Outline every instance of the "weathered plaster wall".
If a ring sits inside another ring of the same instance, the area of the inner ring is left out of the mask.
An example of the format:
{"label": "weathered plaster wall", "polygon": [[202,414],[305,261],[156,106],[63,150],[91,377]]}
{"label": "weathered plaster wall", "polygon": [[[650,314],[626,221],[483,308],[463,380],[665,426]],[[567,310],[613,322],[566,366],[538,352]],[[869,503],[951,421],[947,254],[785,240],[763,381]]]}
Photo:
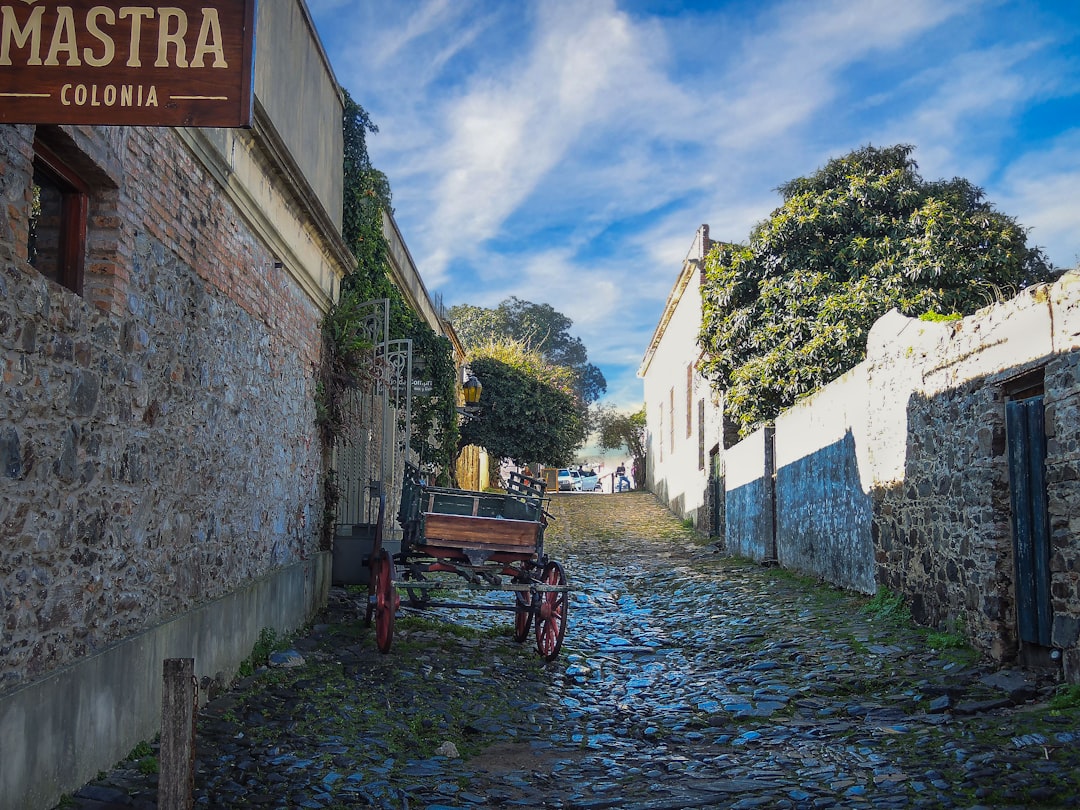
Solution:
{"label": "weathered plaster wall", "polygon": [[[917,620],[966,633],[978,647],[1000,661],[1018,655],[1015,572],[1005,406],[1015,381],[1041,375],[1045,396],[1047,504],[1051,530],[1050,580],[1053,616],[1052,646],[1062,653],[1067,678],[1080,681],[1080,440],[1080,274],[1070,273],[1053,285],[1040,285],[958,322],[927,323],[892,313],[881,318],[871,331],[866,362],[780,417],[776,427],[776,501],[778,556],[783,564],[868,593],[882,585],[905,595]],[[728,548],[753,557],[765,510],[745,503],[754,486],[767,498],[764,476],[728,485]],[[738,459],[760,455],[755,436],[727,450],[727,475],[744,468]],[[759,463],[746,466],[756,476]]]}
{"label": "weathered plaster wall", "polygon": [[817,393],[781,414],[776,421],[776,516],[777,554],[780,564],[868,594],[876,591],[870,533],[872,506],[860,469],[866,469],[867,423],[866,397],[867,381],[865,366],[860,365]]}
{"label": "weathered plaster wall", "polygon": [[645,486],[680,517],[691,519],[699,530],[706,530],[709,521],[705,507],[709,476],[709,451],[722,441],[721,405],[710,385],[696,370],[700,352],[697,335],[701,320],[701,268],[710,245],[707,226],[700,227],[667,302],[662,322],[657,329],[638,375],[643,378],[647,422],[646,471]]}
{"label": "weathered plaster wall", "polygon": [[746,439],[725,451],[726,472],[725,477],[725,538],[727,551],[731,554],[759,561],[776,559],[773,463],[773,428],[762,428],[749,435]]}

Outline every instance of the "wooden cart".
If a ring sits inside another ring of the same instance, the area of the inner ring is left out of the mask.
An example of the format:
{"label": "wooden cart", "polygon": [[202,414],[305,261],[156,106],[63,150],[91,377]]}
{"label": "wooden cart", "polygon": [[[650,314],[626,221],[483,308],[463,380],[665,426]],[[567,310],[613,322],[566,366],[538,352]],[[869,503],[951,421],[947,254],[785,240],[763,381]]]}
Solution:
{"label": "wooden cart", "polygon": [[[548,501],[543,480],[512,472],[505,493],[479,492],[423,485],[417,469],[409,464],[405,473],[398,519],[403,531],[400,553],[392,554],[382,547],[383,519],[381,506],[370,561],[368,620],[375,619],[377,647],[384,653],[391,649],[395,617],[404,591],[413,607],[440,607],[514,611],[514,640],[522,643],[533,629],[539,654],[547,661],[555,659],[560,651],[566,628],[569,589],[562,565],[543,554],[543,534],[550,516],[544,508]],[[450,573],[460,579],[459,587],[477,591],[507,591],[514,594],[513,603],[505,605],[436,601],[438,591],[450,588],[458,579],[428,575]]]}

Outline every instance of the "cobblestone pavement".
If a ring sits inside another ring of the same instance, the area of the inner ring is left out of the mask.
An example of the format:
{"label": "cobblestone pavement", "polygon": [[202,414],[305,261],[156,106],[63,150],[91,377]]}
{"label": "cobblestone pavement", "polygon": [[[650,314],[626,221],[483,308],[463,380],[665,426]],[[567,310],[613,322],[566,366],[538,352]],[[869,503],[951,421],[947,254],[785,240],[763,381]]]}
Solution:
{"label": "cobblestone pavement", "polygon": [[[375,652],[373,632],[358,621],[359,601],[336,589],[325,615],[278,660],[285,665],[263,669],[202,706],[198,735],[196,807],[340,808],[371,807],[403,810],[501,807],[658,810],[689,808],[988,808],[1075,807],[1080,793],[1080,711],[1047,705],[1054,689],[1015,672],[993,672],[949,644],[888,617],[885,602],[868,612],[867,600],[726,557],[692,536],[647,493],[611,495],[567,494],[554,498],[546,551],[565,565],[575,590],[563,655],[545,666],[530,645],[518,646],[511,640],[512,613],[402,610],[390,655]],[[143,760],[122,763],[61,805],[84,809],[156,807],[152,747]]]}

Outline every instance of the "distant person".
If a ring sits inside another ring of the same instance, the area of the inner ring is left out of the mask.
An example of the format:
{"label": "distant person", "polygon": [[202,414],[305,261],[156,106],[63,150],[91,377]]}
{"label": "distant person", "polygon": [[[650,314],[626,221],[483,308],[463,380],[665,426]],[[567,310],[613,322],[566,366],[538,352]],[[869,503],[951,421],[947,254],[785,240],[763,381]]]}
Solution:
{"label": "distant person", "polygon": [[625,465],[621,461],[615,471],[617,478],[616,490],[620,492],[624,490],[629,491],[631,487],[630,482],[626,475]]}

